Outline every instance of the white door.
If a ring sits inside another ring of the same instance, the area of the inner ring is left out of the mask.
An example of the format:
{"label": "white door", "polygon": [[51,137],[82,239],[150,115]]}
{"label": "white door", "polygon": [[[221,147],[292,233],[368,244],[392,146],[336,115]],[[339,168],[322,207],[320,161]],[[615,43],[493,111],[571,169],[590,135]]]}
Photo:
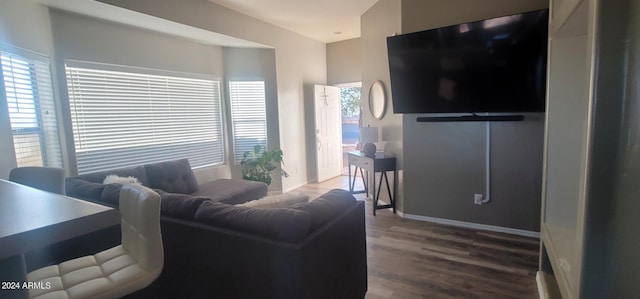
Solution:
{"label": "white door", "polygon": [[314,88],[315,113],[315,125],[317,161],[317,181],[321,182],[334,177],[341,175],[342,169],[341,112],[340,105],[340,90],[338,87],[315,85]]}

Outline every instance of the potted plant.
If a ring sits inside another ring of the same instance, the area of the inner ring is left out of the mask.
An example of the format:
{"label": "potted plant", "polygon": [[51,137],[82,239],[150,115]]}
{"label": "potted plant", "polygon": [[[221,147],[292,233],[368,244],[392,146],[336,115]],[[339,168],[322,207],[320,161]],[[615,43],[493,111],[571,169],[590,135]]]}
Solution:
{"label": "potted plant", "polygon": [[[281,149],[267,150],[263,145],[255,145],[252,152],[247,151],[243,153],[243,158],[240,163],[242,167],[242,175],[243,179],[247,180],[264,182],[268,185],[270,185],[272,181],[272,171],[277,170],[277,163],[283,163],[283,153]],[[280,171],[282,176],[288,177],[288,173],[281,169]]]}

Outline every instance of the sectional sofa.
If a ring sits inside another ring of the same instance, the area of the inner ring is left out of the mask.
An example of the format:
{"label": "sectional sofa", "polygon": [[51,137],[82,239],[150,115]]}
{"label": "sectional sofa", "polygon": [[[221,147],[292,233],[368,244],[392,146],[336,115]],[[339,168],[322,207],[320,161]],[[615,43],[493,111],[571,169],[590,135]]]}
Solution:
{"label": "sectional sofa", "polygon": [[[363,298],[367,289],[367,277],[364,205],[345,190],[333,190],[307,203],[297,203],[284,208],[257,208],[238,205],[264,196],[267,192],[266,185],[258,182],[225,179],[198,185],[187,160],[178,160],[124,169],[119,169],[67,178],[66,189],[68,196],[117,207],[117,195],[122,184],[102,184],[107,175],[134,177],[141,183],[156,190],[162,197],[161,223],[165,256],[165,265],[161,275],[150,287],[129,296],[133,298]],[[99,247],[112,246],[119,242],[119,229],[115,227],[73,242],[75,254],[79,254],[77,247],[89,243]],[[96,251],[102,248],[82,248]]]}

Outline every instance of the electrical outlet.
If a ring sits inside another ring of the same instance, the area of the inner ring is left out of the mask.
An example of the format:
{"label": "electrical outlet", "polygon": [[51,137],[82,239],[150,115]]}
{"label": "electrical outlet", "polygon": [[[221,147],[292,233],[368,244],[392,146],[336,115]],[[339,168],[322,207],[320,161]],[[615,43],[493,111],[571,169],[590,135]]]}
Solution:
{"label": "electrical outlet", "polygon": [[481,194],[474,194],[474,204],[478,205],[482,205],[482,203],[483,195]]}

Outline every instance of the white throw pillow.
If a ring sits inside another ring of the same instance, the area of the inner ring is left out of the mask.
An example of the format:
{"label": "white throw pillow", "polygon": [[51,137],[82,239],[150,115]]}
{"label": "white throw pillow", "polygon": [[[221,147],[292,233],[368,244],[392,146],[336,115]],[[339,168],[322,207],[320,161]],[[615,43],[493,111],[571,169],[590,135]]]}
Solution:
{"label": "white throw pillow", "polygon": [[259,199],[247,202],[242,204],[238,204],[237,206],[251,207],[258,208],[284,208],[288,207],[293,204],[298,203],[304,203],[309,201],[309,197],[303,194],[287,193],[283,193],[285,194],[266,196]]}
{"label": "white throw pillow", "polygon": [[117,175],[107,175],[104,180],[102,184],[115,184],[113,183],[122,184],[140,184],[140,183],[136,177],[131,176],[125,177],[121,177]]}

